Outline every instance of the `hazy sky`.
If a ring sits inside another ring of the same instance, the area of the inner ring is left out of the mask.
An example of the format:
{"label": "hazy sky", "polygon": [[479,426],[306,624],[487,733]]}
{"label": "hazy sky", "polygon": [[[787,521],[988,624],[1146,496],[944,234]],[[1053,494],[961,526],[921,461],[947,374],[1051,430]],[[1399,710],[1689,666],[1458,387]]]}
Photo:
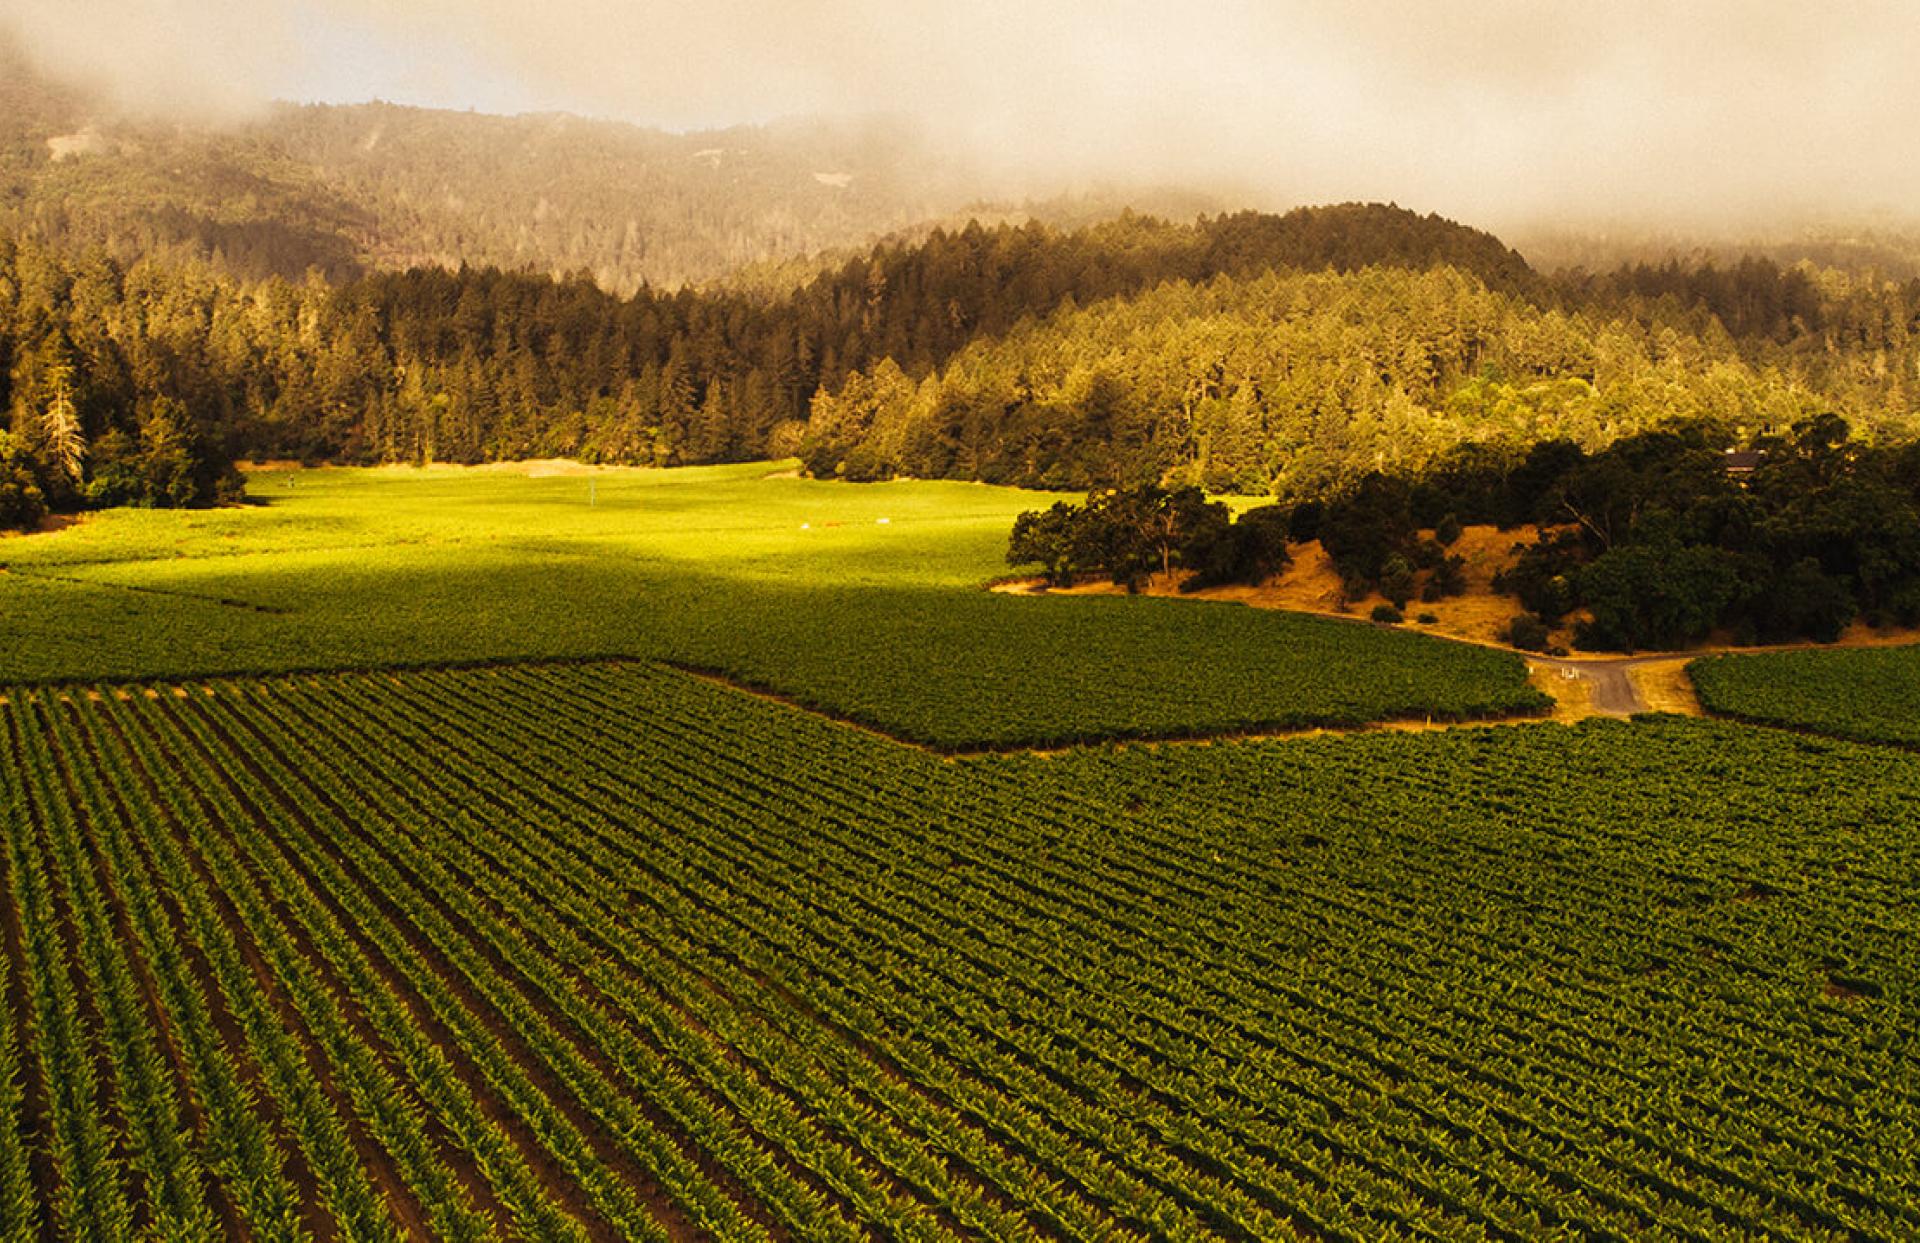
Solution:
{"label": "hazy sky", "polygon": [[1243,185],[1275,203],[1385,198],[1495,225],[1547,215],[1684,219],[1726,211],[1747,218],[1889,210],[1911,217],[1920,184],[1920,0],[1381,0],[699,0],[0,0],[0,10],[45,64],[142,110],[235,117],[269,97],[347,101],[373,98],[490,111],[561,109],[683,129],[804,114],[904,113],[959,150],[1044,176]]}

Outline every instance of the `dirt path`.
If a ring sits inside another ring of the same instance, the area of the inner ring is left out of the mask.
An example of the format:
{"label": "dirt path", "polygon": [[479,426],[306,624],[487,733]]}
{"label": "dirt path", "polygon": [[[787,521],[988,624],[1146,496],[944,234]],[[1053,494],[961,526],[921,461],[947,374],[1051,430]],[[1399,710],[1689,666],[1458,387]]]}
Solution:
{"label": "dirt path", "polygon": [[[1567,720],[1596,715],[1624,717],[1653,710],[1691,715],[1705,715],[1684,668],[1695,656],[1655,655],[1605,659],[1528,656],[1529,666],[1536,671],[1536,682],[1570,711],[1555,714]],[[1582,694],[1563,694],[1577,683]]]}
{"label": "dirt path", "polygon": [[[1516,648],[1492,638],[1415,626],[1395,626],[1440,641],[1495,649],[1519,655],[1527,661],[1535,685],[1555,699],[1554,720],[1573,721],[1592,716],[1627,717],[1647,711],[1706,717],[1686,667],[1697,659],[1725,654],[1761,654],[1800,650],[1911,645],[1920,639],[1920,630],[1875,631],[1858,622],[1836,643],[1805,641],[1736,647],[1719,642],[1679,651],[1644,652],[1632,655],[1587,655],[1549,656]],[[1262,595],[1256,590],[1228,588],[1179,597],[1202,603],[1237,603],[1256,608],[1274,608],[1356,625],[1380,625],[1353,612]],[[1041,579],[1027,578],[996,580],[984,586],[993,592],[1018,595],[1111,594],[1120,591],[1109,584],[1086,584],[1065,590],[1046,587]],[[1152,594],[1171,594],[1171,589],[1157,589]]]}
{"label": "dirt path", "polygon": [[[1526,659],[1535,685],[1556,699],[1555,720],[1572,721],[1594,716],[1629,717],[1640,712],[1659,711],[1705,716],[1684,669],[1693,659],[1727,649],[1708,648],[1681,653],[1666,652],[1624,656],[1545,656],[1484,639],[1419,630],[1433,640],[1509,651]],[[996,581],[987,587],[997,593],[1030,595],[1067,594],[1050,590],[1030,579]],[[1286,611],[1299,612],[1354,625],[1378,625],[1360,617],[1331,610],[1287,606]],[[1250,607],[1276,607],[1246,600]],[[1210,597],[1200,596],[1197,602],[1208,603]]]}

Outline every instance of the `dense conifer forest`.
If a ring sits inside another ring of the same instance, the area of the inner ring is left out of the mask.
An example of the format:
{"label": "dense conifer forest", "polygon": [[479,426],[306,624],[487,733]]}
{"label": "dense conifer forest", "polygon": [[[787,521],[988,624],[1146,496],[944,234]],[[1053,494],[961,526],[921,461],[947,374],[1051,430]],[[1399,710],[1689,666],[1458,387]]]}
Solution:
{"label": "dense conifer forest", "polygon": [[[37,489],[41,503],[193,503],[219,496],[224,462],[238,456],[346,462],[461,462],[563,455],[601,462],[672,465],[800,454],[811,473],[863,481],[907,473],[1064,489],[1169,482],[1295,498],[1338,494],[1372,471],[1417,473],[1464,445],[1516,457],[1539,440],[1569,439],[1591,452],[1623,436],[1683,423],[1723,446],[1783,432],[1817,413],[1838,412],[1869,440],[1904,440],[1915,427],[1920,287],[1753,259],[1730,268],[1666,265],[1543,277],[1491,235],[1395,207],[1353,205],[1172,223],[1135,215],[1066,232],[1037,224],[936,230],[920,241],[881,244],[789,292],[644,288],[622,298],[591,282],[480,268],[420,268],[343,280],[237,280],[203,264],[138,261],[0,238],[0,406],[9,412],[9,496]],[[37,505],[11,501],[16,525]]]}
{"label": "dense conifer forest", "polygon": [[1124,296],[1166,283],[1258,272],[1276,266],[1460,263],[1514,289],[1534,281],[1525,264],[1490,237],[1408,212],[1358,207],[1262,216],[1246,213],[1183,227],[1137,216],[1066,233],[1036,225],[937,231],[919,244],[884,244],[788,294],[643,290],[622,299],[589,282],[481,269],[420,268],[333,284],[319,278],[238,282],[204,267],[145,261],[127,267],[99,252],[77,258],[35,243],[0,241],[0,337],[13,430],[48,465],[47,410],[70,401],[83,438],[139,433],[157,399],[178,403],[208,451],[335,461],[453,461],[567,454],[601,461],[666,465],[779,455],[800,446],[814,400],[863,368],[905,367],[925,376],[968,342],[997,335],[1065,303]]}

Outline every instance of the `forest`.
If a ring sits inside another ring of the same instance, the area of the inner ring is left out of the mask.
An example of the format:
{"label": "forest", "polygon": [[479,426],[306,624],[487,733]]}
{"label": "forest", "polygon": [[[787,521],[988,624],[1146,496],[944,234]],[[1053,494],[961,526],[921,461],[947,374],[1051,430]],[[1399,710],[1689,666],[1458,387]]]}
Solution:
{"label": "forest", "polygon": [[555,275],[583,270],[615,292],[718,280],[745,264],[864,245],[875,237],[948,215],[974,200],[903,134],[880,125],[802,121],[681,133],[555,114],[510,117],[382,104],[275,106],[240,124],[173,124],[131,116],[37,72],[0,31],[0,231],[71,252],[98,249],[125,263],[152,258],[207,265],[233,279],[300,278],[311,268],[337,281],[374,271],[466,262]]}
{"label": "forest", "polygon": [[1415,474],[1464,444],[1518,453],[1542,439],[1568,438],[1593,451],[1617,438],[1672,423],[1700,427],[1727,446],[1781,431],[1822,411],[1842,411],[1868,436],[1901,438],[1914,431],[1919,284],[1892,285],[1750,261],[1732,269],[1634,268],[1596,278],[1579,273],[1506,291],[1454,265],[1337,272],[1277,268],[1259,275],[1163,284],[1140,296],[1069,307],[968,347],[926,376],[884,360],[816,400],[802,455],[816,475],[957,477],[1043,488],[1077,489],[1176,480],[1220,491],[1293,496],[1333,495],[1373,470]]}
{"label": "forest", "polygon": [[816,394],[842,386],[858,369],[906,366],[924,375],[963,346],[1066,303],[1283,265],[1460,262],[1516,287],[1532,278],[1522,261],[1490,237],[1434,218],[1381,208],[1345,207],[1267,216],[1245,213],[1183,226],[1135,216],[1067,232],[1036,224],[937,230],[921,242],[882,244],[782,296],[742,290],[607,293],[584,276],[566,280],[489,268],[418,268],[331,284],[324,279],[237,281],[204,264],[122,263],[98,250],[79,257],[37,243],[0,238],[0,398],[17,441],[11,453],[37,459],[49,499],[84,493],[92,478],[72,444],[143,435],[157,403],[208,458],[243,456],[341,462],[458,462],[564,455],[605,462],[669,465],[780,456],[799,447]]}
{"label": "forest", "polygon": [[1542,440],[1567,439],[1589,452],[1652,429],[1683,424],[1722,447],[1782,433],[1816,414],[1838,412],[1869,442],[1905,440],[1915,428],[1920,286],[1751,259],[1727,268],[1673,264],[1543,276],[1490,234],[1391,206],[1350,204],[1271,215],[1248,212],[1174,223],[1134,214],[1068,231],[1037,224],[968,227],[875,246],[793,288],[641,289],[619,297],[590,280],[477,268],[424,267],[339,280],[236,279],[207,264],[134,261],[0,237],[0,409],[7,411],[7,522],[27,526],[37,510],[93,503],[197,504],[232,491],[225,463],[237,457],[342,462],[457,462],[560,456],[610,463],[676,465],[799,455],[810,474],[859,481],[906,474],[1068,490],[1167,483],[1297,500],[1343,495],[1370,473],[1419,474],[1466,447],[1514,459]]}
{"label": "forest", "polygon": [[1330,499],[1258,506],[1235,516],[1195,486],[1107,489],[1018,516],[1008,541],[1008,564],[1040,567],[1048,585],[1068,587],[1086,575],[1103,575],[1135,592],[1155,573],[1183,572],[1182,591],[1265,581],[1290,564],[1290,544],[1318,540],[1351,598],[1384,595],[1373,620],[1398,623],[1412,598],[1433,602],[1465,591],[1464,561],[1450,549],[1468,523],[1515,531],[1515,560],[1492,584],[1526,608],[1502,636],[1515,646],[1539,650],[1571,614],[1576,645],[1597,650],[1674,649],[1723,631],[1738,642],[1833,641],[1859,617],[1875,625],[1920,625],[1920,443],[1875,449],[1860,442],[1844,419],[1823,414],[1730,458],[1698,428],[1666,429],[1626,437],[1591,455],[1569,440],[1542,440],[1517,459],[1469,445],[1418,476],[1374,472]]}

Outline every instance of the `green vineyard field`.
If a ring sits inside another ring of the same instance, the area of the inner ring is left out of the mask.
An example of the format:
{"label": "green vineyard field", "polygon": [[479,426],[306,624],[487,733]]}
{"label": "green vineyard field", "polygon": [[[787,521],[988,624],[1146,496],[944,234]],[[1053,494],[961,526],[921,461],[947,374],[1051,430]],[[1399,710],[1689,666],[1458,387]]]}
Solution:
{"label": "green vineyard field", "polygon": [[1882,648],[1820,649],[1724,656],[1696,661],[1688,668],[1704,706],[1715,713],[1743,720],[1815,731],[1852,739],[1914,745],[1920,741],[1920,645]]}
{"label": "green vineyard field", "polygon": [[14,1238],[1378,1238],[1907,1239],[1920,1235],[1919,759],[1903,752],[1680,718],[946,759],[640,661],[10,690],[0,720],[8,1002],[0,1016],[0,1237]]}

